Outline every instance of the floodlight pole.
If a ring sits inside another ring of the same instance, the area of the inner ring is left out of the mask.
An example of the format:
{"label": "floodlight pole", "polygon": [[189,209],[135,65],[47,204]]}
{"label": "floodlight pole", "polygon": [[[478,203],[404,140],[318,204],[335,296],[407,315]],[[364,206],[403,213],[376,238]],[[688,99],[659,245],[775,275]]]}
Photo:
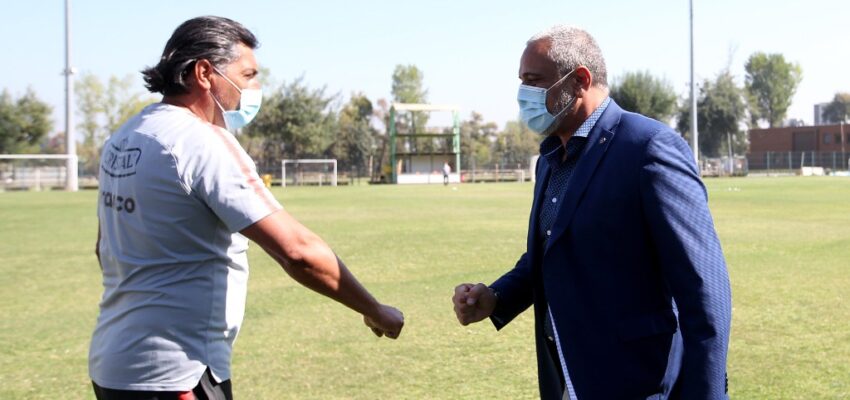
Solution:
{"label": "floodlight pole", "polygon": [[396,149],[397,151],[396,136],[396,110],[394,105],[391,105],[390,110],[389,128],[390,144],[390,157],[391,171],[390,183],[396,184],[397,182]]}
{"label": "floodlight pole", "polygon": [[689,0],[690,6],[690,81],[691,119],[691,126],[694,156],[699,170],[699,155],[697,111],[696,85],[695,81],[694,64],[694,35],[693,12],[693,0]]}
{"label": "floodlight pole", "polygon": [[65,129],[66,149],[68,157],[66,161],[66,185],[65,189],[68,191],[78,191],[78,177],[76,149],[76,143],[74,139],[73,124],[73,94],[74,90],[72,76],[74,72],[71,66],[71,45],[70,12],[71,0],[65,0],[65,68],[63,72],[65,79]]}
{"label": "floodlight pole", "polygon": [[453,152],[455,152],[455,170],[460,180],[461,174],[461,167],[460,134],[460,118],[458,110],[453,110],[453,136],[452,140],[453,144]]}
{"label": "floodlight pole", "polygon": [[[846,157],[845,152],[845,144],[846,142],[844,132],[844,120],[840,121],[840,128],[841,144],[842,160],[843,158],[842,163],[846,163],[849,162],[843,159]],[[850,170],[850,165],[845,164],[845,167],[849,168]]]}

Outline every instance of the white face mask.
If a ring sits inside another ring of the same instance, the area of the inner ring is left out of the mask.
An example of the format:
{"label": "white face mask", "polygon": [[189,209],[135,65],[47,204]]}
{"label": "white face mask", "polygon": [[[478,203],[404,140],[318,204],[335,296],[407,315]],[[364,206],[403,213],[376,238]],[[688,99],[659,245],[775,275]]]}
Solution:
{"label": "white face mask", "polygon": [[218,100],[213,95],[212,98],[221,110],[226,129],[232,132],[245,126],[253,120],[259,112],[262,101],[262,89],[241,89],[217,68],[213,67],[214,70],[229,83],[235,87],[240,93],[240,104],[238,110],[225,110]]}
{"label": "white face mask", "polygon": [[549,112],[546,105],[549,90],[550,90],[576,71],[572,70],[548,88],[547,89],[520,84],[517,97],[520,109],[520,118],[531,130],[541,134],[548,134],[553,124],[559,116],[572,106],[576,99],[574,96],[561,111],[554,115]]}

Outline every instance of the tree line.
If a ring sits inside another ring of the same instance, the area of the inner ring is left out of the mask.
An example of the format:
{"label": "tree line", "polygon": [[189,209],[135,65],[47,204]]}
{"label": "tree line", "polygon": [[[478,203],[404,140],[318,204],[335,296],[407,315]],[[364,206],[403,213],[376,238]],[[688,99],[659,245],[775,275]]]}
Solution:
{"label": "tree line", "polygon": [[[377,176],[389,170],[389,101],[385,99],[372,100],[362,93],[352,93],[344,103],[339,93],[329,93],[326,87],[311,88],[300,78],[281,84],[271,83],[267,69],[262,112],[237,137],[263,172],[278,171],[282,159],[313,158],[336,158],[341,171],[351,171],[360,176]],[[746,153],[748,144],[744,129],[762,126],[778,127],[784,120],[802,75],[800,65],[785,60],[782,55],[756,52],[747,59],[743,86],[739,85],[728,67],[714,77],[700,82],[697,103],[701,153],[712,158],[731,151],[737,154]],[[158,100],[132,89],[133,77],[112,77],[105,83],[92,74],[82,74],[75,83],[77,130],[84,137],[77,147],[83,172],[96,173],[100,148],[108,135],[147,104]],[[527,168],[531,157],[537,153],[540,138],[517,120],[509,121],[501,130],[496,123],[485,121],[480,113],[473,111],[460,123],[462,169]],[[0,96],[0,153],[64,153],[64,134],[46,136],[53,130],[52,109],[30,90],[16,99],[5,89]],[[690,98],[678,98],[670,83],[647,72],[626,72],[611,83],[611,97],[626,110],[638,112],[666,123],[676,120],[675,127],[690,142]],[[391,77],[391,102],[428,103],[428,91],[424,84],[424,73],[414,65],[397,65]],[[823,113],[828,122],[846,122],[850,116],[850,93],[837,93]],[[401,113],[395,121],[400,131],[425,129],[428,121],[427,112]],[[412,145],[423,150],[437,148],[443,144],[427,137]]]}
{"label": "tree line", "polygon": [[[781,125],[785,119],[793,97],[802,78],[802,71],[799,65],[785,60],[784,55],[756,52],[749,57],[745,64],[744,82],[742,86],[736,83],[735,76],[727,66],[714,77],[698,83],[697,106],[697,120],[699,135],[699,148],[702,155],[712,157],[723,155],[730,151],[736,154],[746,153],[749,144],[744,130],[763,126],[776,127]],[[678,99],[671,85],[662,79],[658,79],[647,72],[627,73],[612,84],[611,95],[624,109],[641,113],[665,122],[675,117],[677,130],[691,143],[691,102],[689,96]]]}

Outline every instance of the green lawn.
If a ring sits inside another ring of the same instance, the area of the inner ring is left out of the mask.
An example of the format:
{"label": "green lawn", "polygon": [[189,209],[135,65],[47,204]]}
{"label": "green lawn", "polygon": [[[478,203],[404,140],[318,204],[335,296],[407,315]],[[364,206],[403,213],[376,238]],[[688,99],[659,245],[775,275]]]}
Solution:
{"label": "green lawn", "polygon": [[[407,325],[399,341],[375,338],[354,313],[297,285],[257,248],[252,248],[248,306],[242,332],[235,346],[233,383],[237,399],[374,399],[533,398],[537,397],[531,314],[526,313],[499,334],[487,323],[462,328],[454,319],[450,299],[454,285],[463,281],[490,282],[511,266],[523,250],[532,188],[530,184],[506,183],[456,186],[399,186],[274,189],[274,193],[291,213],[326,239],[374,294],[405,311]],[[735,399],[834,399],[850,397],[850,178],[748,178],[707,180],[711,206],[729,264],[733,287],[734,315],[729,365],[731,395]],[[87,373],[87,348],[101,290],[99,269],[93,256],[96,191],[0,194],[0,399],[92,399]]]}

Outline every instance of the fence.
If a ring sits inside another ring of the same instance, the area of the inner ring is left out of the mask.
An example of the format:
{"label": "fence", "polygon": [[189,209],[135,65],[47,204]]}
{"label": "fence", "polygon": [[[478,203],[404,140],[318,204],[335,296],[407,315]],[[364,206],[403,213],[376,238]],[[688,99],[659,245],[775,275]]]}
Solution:
{"label": "fence", "polygon": [[522,169],[478,169],[474,170],[461,170],[461,182],[468,183],[493,182],[524,182],[530,180],[531,176],[528,170]]}
{"label": "fence", "polygon": [[[302,172],[292,172],[288,165],[286,174],[287,174],[286,186],[293,185],[318,186],[330,186],[333,181],[333,172],[312,171]],[[350,185],[370,184],[370,177],[366,171],[362,171],[355,169],[345,170],[339,169],[337,175],[337,186]],[[262,166],[258,165],[257,169],[259,176],[270,175],[271,177],[273,186],[279,186],[283,185],[282,172],[282,168],[278,165]]]}
{"label": "fence", "polygon": [[7,165],[0,167],[0,191],[7,190],[23,190],[30,189],[37,190],[57,188],[64,188],[66,180],[66,168],[63,166],[20,166],[16,167]]}
{"label": "fence", "polygon": [[764,170],[768,171],[777,170],[799,170],[804,167],[820,167],[830,171],[838,171],[847,170],[850,156],[850,152],[818,152],[814,151],[796,152],[790,151],[788,152],[757,152],[748,154],[747,158],[750,170]]}
{"label": "fence", "polygon": [[734,157],[706,158],[700,159],[701,176],[708,177],[733,176],[746,176],[749,172],[749,164],[747,158],[742,156],[732,156]]}

